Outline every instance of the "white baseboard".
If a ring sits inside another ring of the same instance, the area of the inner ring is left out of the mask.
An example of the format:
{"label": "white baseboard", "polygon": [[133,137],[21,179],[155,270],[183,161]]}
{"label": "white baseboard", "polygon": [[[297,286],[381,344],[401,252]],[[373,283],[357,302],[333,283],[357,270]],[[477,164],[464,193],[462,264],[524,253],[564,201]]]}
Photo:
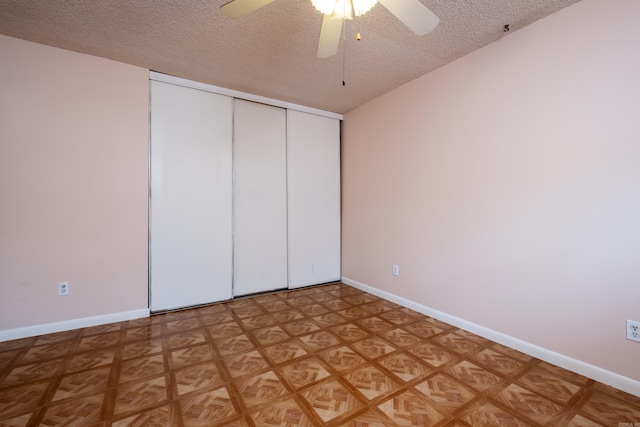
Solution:
{"label": "white baseboard", "polygon": [[89,317],[74,319],[63,321],[5,330],[0,331],[0,342],[16,339],[69,330],[100,325],[117,322],[142,318],[150,316],[149,308]]}
{"label": "white baseboard", "polygon": [[343,277],[341,282],[379,297],[455,326],[542,360],[616,388],[626,392],[640,397],[640,381],[635,380],[570,357],[560,354],[550,350],[476,324],[463,319],[417,303],[407,299],[353,280]]}

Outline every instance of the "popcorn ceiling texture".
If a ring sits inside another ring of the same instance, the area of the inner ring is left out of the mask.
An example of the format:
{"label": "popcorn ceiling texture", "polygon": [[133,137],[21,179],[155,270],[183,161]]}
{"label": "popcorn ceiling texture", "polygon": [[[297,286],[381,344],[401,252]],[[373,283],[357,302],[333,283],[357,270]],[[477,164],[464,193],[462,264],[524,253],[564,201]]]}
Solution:
{"label": "popcorn ceiling texture", "polygon": [[[339,113],[344,113],[384,93],[505,36],[503,25],[509,24],[512,32],[578,1],[570,0],[420,0],[442,20],[435,31],[424,36],[416,36],[380,4],[365,15],[346,24],[346,35],[336,56],[326,59],[316,58],[316,51],[322,18],[308,0],[277,0],[244,18],[232,19],[223,16],[219,9],[226,0],[101,0],[0,0],[0,34],[106,58],[193,80]],[[362,41],[354,40],[357,30],[362,34]]]}

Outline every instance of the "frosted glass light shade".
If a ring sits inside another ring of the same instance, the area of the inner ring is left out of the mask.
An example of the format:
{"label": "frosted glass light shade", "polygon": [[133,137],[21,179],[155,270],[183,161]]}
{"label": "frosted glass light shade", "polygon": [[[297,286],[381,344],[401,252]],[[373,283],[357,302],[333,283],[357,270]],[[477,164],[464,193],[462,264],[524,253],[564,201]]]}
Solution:
{"label": "frosted glass light shade", "polygon": [[355,16],[361,16],[372,8],[377,2],[377,0],[311,0],[314,7],[319,11],[325,15],[330,15],[336,19],[353,19],[354,14],[355,12]]}

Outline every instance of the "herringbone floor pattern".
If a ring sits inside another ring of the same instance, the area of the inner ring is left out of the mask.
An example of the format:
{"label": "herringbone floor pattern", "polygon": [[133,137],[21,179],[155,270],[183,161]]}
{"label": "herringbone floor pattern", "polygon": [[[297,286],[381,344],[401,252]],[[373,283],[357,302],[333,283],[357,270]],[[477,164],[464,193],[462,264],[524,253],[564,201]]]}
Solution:
{"label": "herringbone floor pattern", "polygon": [[0,426],[290,426],[446,426],[457,427],[496,426],[577,426],[614,427],[640,425],[640,399],[571,372],[559,368],[343,284],[333,284],[292,291],[285,291],[125,322],[0,343]]}

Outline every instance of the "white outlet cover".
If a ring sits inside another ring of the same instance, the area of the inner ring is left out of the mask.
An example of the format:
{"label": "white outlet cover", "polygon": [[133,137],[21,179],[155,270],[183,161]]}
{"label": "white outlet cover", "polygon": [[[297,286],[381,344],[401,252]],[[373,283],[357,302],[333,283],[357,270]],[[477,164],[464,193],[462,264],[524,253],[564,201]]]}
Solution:
{"label": "white outlet cover", "polygon": [[640,321],[634,321],[628,320],[626,321],[627,325],[626,332],[627,330],[626,338],[629,340],[640,342]]}
{"label": "white outlet cover", "polygon": [[59,282],[58,285],[58,295],[60,296],[64,296],[69,295],[70,290],[69,287],[69,282]]}

